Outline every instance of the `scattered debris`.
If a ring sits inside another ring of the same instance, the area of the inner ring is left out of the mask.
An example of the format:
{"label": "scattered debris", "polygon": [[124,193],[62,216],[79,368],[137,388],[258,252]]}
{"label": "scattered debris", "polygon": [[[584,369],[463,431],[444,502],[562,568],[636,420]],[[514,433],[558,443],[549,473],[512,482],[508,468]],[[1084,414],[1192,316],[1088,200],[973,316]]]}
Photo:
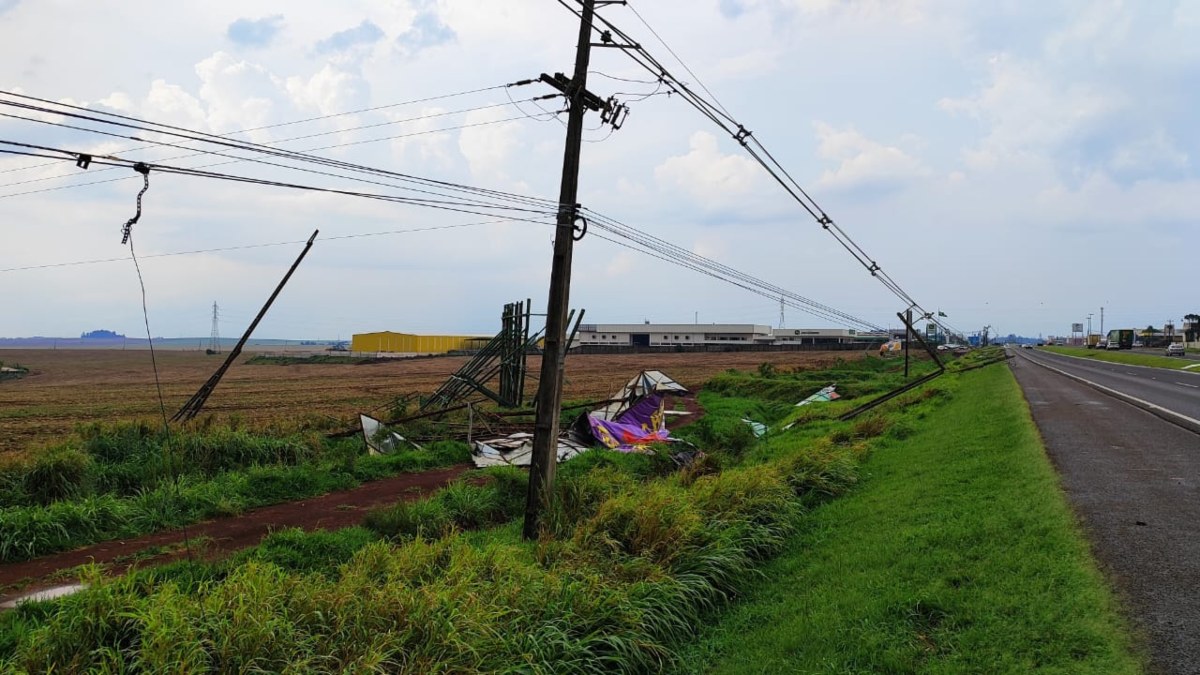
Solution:
{"label": "scattered debris", "polygon": [[881,344],[879,348],[879,353],[881,357],[891,354],[898,354],[902,352],[904,344],[901,340],[893,339]]}
{"label": "scattered debris", "polygon": [[[653,443],[673,441],[666,428],[665,393],[689,393],[686,388],[659,371],[643,371],[633,378],[616,394],[606,401],[603,407],[580,415],[558,441],[557,462],[563,462],[589,450],[597,443],[607,449],[625,452],[644,452]],[[478,441],[472,444],[473,461],[477,467],[505,465],[526,466],[530,465],[533,445],[533,433],[519,432],[503,437]],[[692,461],[692,456],[676,460],[685,463]]]}
{"label": "scattered debris", "polygon": [[[474,442],[472,449],[472,462],[479,468],[494,466],[530,466],[533,447],[533,434],[526,432],[518,432],[505,437]],[[557,450],[557,461],[561,463],[592,449],[582,443],[565,437],[559,439]]]}
{"label": "scattered debris", "polygon": [[837,384],[830,384],[796,404],[796,408],[816,402],[828,402],[840,398],[840,395],[835,390]]}
{"label": "scattered debris", "polygon": [[761,437],[767,433],[768,428],[765,424],[751,420],[746,418],[742,418],[742,422],[750,426],[756,438]]}
{"label": "scattered debris", "polygon": [[688,394],[688,390],[680,384],[660,371],[654,370],[641,372],[630,380],[622,389],[611,397],[612,403],[594,411],[589,415],[604,420],[617,420],[631,407],[643,398],[651,394]]}
{"label": "scattered debris", "polygon": [[[830,384],[796,404],[796,407],[801,407],[813,403],[828,402],[840,398],[840,396],[835,390],[837,384]],[[782,427],[784,431],[793,427],[797,423],[794,421]]]}
{"label": "scattered debris", "polygon": [[387,428],[383,422],[364,414],[360,414],[360,422],[365,440],[371,455],[388,454],[395,451],[398,446],[408,444],[419,450],[424,450],[420,445],[403,437],[398,433]]}
{"label": "scattered debris", "polygon": [[0,604],[0,609],[13,609],[22,604],[28,602],[38,602],[51,600],[70,595],[85,589],[87,587],[85,584],[73,583],[43,589],[24,594],[6,602]]}
{"label": "scattered debris", "polygon": [[604,419],[595,412],[586,415],[586,420],[591,437],[607,448],[624,452],[644,451],[650,444],[669,441],[669,434],[666,428],[664,412],[665,398],[658,394],[651,394],[641,398],[614,419]]}

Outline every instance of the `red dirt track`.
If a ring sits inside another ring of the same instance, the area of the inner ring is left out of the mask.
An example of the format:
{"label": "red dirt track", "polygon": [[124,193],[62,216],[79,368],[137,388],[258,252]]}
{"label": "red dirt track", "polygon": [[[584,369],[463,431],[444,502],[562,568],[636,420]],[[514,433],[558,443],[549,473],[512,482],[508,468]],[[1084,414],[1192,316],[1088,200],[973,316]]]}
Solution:
{"label": "red dirt track", "polygon": [[[353,489],[304,500],[260,508],[238,516],[202,522],[188,527],[188,534],[192,539],[204,537],[203,555],[207,558],[216,558],[257,544],[272,531],[295,527],[309,531],[321,529],[330,530],[357,525],[371,508],[426,495],[446,485],[470,467],[462,465],[416,474],[407,474],[368,483]],[[183,531],[175,529],[126,540],[116,540],[22,562],[0,565],[0,588],[45,585],[37,582],[58,572],[91,562],[106,563],[125,558],[152,546],[178,546],[184,543]],[[160,564],[187,555],[181,550],[141,562],[141,564]],[[118,573],[130,568],[131,564],[116,564],[112,571]],[[14,593],[0,593],[0,603],[6,601]]]}

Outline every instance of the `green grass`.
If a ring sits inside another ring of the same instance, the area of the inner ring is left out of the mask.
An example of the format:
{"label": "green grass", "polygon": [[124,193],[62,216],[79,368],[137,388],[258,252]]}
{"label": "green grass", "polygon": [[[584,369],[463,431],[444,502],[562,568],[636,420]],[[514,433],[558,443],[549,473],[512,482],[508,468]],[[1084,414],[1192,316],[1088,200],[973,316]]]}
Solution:
{"label": "green grass", "polygon": [[1006,367],[996,366],[953,377],[950,400],[902,438],[888,434],[863,468],[867,480],[851,494],[817,509],[780,557],[764,567],[764,577],[730,613],[711,626],[685,656],[683,671],[716,673],[775,672],[990,672],[1134,673],[1141,666],[1107,585],[1098,570],[1065,502],[1015,381]]}
{"label": "green grass", "polygon": [[674,663],[674,651],[706,616],[732,599],[761,563],[781,548],[808,505],[844,491],[853,481],[858,444],[807,443],[803,434],[790,432],[792,446],[750,461],[728,454],[724,470],[707,459],[680,471],[665,451],[650,455],[592,452],[562,467],[540,542],[521,541],[518,521],[523,485],[514,469],[492,471],[490,480],[460,482],[413,507],[384,509],[364,527],[333,533],[281,532],[235,561],[179,564],[110,580],[85,570],[89,589],[51,604],[0,616],[0,666],[29,671],[218,670],[287,672],[384,670],[410,672],[658,672]]}
{"label": "green grass", "polygon": [[[177,563],[108,581],[87,569],[87,591],[0,615],[0,671],[176,671],[303,672],[319,671],[599,673],[705,669],[714,659],[718,669],[796,672],[801,654],[813,654],[817,670],[872,671],[936,670],[994,672],[1042,664],[1061,670],[1129,671],[1135,664],[1122,650],[1121,633],[1082,544],[1042,520],[1047,511],[1070,533],[1062,502],[1043,499],[1055,486],[1010,377],[997,365],[912,391],[851,422],[839,422],[824,412],[777,410],[771,433],[742,449],[712,447],[705,458],[680,471],[665,451],[650,455],[592,452],[561,466],[539,542],[520,540],[521,473],[505,467],[456,484],[427,500],[377,511],[365,527],[326,533],[278,532],[252,550],[218,563]],[[719,420],[741,415],[748,402],[771,414],[789,377],[767,372],[764,384],[742,379],[728,401],[711,400]],[[791,597],[809,611],[842,620],[825,636],[770,613],[762,593]],[[693,651],[682,648],[752,585],[764,567],[779,586],[761,585],[751,599],[749,619],[739,609]],[[1006,507],[1029,505],[1024,517],[972,527],[980,507],[948,500],[943,494],[986,496]],[[874,366],[876,374],[856,380],[864,397],[895,377],[894,366]],[[1020,433],[996,434],[994,424],[978,424],[980,412],[1025,423]],[[877,451],[865,489],[853,491],[868,451]],[[743,655],[722,646],[721,637],[755,646]],[[1030,451],[1044,465],[1042,474],[1025,472]],[[938,564],[953,571],[950,576],[920,577]],[[990,387],[1001,392],[996,411],[985,405]],[[1049,596],[1064,603],[1026,602],[1018,595]],[[1008,574],[1000,583],[983,572],[995,567]],[[972,433],[951,433],[951,426],[967,423]],[[783,551],[788,554],[783,566],[768,561]],[[1002,556],[997,564],[976,558],[985,554]],[[945,461],[948,451],[970,465]],[[844,502],[843,521],[830,520]],[[941,661],[926,655],[927,642]],[[802,424],[784,431],[789,418]]]}
{"label": "green grass", "polygon": [[[1050,346],[1045,346],[1040,349],[1065,355],[1087,358],[1100,361],[1170,369],[1182,369],[1188,366],[1200,363],[1191,359],[1139,353],[1121,350],[1111,351],[1107,350],[1087,349],[1082,347]],[[1200,370],[1193,367],[1193,371]]]}

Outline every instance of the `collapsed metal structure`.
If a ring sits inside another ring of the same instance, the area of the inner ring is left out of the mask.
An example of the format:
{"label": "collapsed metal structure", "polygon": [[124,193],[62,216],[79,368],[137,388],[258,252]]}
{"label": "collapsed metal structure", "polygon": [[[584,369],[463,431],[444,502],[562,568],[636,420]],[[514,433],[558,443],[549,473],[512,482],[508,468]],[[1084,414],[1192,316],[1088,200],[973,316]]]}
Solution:
{"label": "collapsed metal structure", "polygon": [[[465,364],[445,381],[421,406],[421,410],[449,407],[478,391],[503,407],[520,407],[524,402],[524,391],[527,372],[526,357],[529,351],[536,351],[542,330],[530,335],[530,299],[504,305],[501,330]],[[499,375],[499,391],[493,391],[487,384]]]}

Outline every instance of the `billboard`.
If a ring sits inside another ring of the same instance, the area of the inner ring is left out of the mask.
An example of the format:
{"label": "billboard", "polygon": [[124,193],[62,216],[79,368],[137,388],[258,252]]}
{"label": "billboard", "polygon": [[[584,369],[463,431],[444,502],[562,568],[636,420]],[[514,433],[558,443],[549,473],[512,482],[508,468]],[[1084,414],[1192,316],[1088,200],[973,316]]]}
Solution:
{"label": "billboard", "polygon": [[1071,329],[1073,333],[1083,333],[1083,323],[1072,323],[1072,327]]}
{"label": "billboard", "polygon": [[937,324],[930,322],[926,324],[926,338],[932,339],[936,338],[937,334]]}

